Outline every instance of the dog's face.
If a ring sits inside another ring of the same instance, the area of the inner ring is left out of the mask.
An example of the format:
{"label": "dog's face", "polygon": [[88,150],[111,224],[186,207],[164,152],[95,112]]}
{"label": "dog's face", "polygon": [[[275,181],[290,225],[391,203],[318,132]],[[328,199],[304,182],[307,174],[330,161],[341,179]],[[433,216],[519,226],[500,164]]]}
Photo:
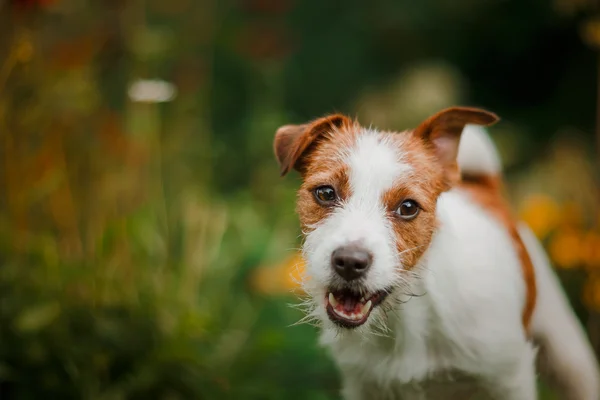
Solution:
{"label": "dog's face", "polygon": [[355,328],[381,317],[380,307],[394,290],[409,283],[411,272],[429,246],[436,227],[436,203],[439,195],[460,179],[456,159],[460,135],[466,123],[488,125],[498,120],[495,115],[482,110],[463,108],[451,108],[434,115],[414,130],[397,133],[366,129],[342,115],[332,115],[304,125],[287,125],[276,131],[275,152],[283,175],[293,168],[300,172],[303,182],[298,193],[297,210],[305,237],[303,251],[307,266],[305,287],[311,298],[313,315],[324,322],[330,321],[342,328]]}

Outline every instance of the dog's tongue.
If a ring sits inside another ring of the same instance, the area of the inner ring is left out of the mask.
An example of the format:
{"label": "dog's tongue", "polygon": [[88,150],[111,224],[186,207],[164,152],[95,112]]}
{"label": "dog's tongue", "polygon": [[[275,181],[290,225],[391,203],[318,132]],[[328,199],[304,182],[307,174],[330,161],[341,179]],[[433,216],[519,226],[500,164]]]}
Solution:
{"label": "dog's tongue", "polygon": [[354,312],[357,307],[358,303],[357,299],[356,299],[352,296],[346,296],[344,299],[343,307],[344,305],[344,310],[348,313]]}

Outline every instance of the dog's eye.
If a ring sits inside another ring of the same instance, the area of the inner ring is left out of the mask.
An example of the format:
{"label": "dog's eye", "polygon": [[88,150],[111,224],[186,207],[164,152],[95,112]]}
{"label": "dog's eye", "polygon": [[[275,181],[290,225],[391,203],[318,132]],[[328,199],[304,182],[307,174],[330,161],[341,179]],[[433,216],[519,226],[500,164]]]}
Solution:
{"label": "dog's eye", "polygon": [[336,200],[337,196],[335,190],[330,186],[320,186],[315,189],[314,192],[315,197],[319,203],[324,205],[328,205]]}
{"label": "dog's eye", "polygon": [[415,218],[419,212],[420,208],[417,202],[413,200],[404,200],[400,205],[396,211],[396,212],[402,219],[409,220]]}

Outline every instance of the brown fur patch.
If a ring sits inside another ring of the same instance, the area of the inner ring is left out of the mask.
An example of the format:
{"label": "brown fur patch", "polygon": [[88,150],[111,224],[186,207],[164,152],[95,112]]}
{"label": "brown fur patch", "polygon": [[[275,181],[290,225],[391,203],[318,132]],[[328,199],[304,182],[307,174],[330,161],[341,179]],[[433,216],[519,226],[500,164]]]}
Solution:
{"label": "brown fur patch", "polygon": [[522,323],[527,333],[529,333],[530,323],[535,306],[537,297],[537,289],[534,268],[531,259],[519,234],[515,220],[512,215],[510,209],[503,196],[502,182],[500,176],[483,176],[471,177],[467,176],[459,183],[458,188],[465,190],[477,204],[493,215],[507,230],[511,237],[521,263],[523,275],[526,286],[526,300],[522,315]]}
{"label": "brown fur patch", "polygon": [[[379,133],[381,140],[387,139],[391,145],[396,147],[398,155],[402,157],[399,161],[410,165],[414,170],[403,177],[402,181],[382,195],[382,202],[388,211],[388,218],[394,230],[397,250],[401,257],[403,268],[410,269],[415,266],[428,247],[436,227],[436,199],[445,188],[444,179],[433,152],[424,141],[414,135],[412,131]],[[360,132],[363,128],[357,123],[323,134],[322,138],[304,157],[305,168],[301,171],[303,182],[298,192],[297,212],[304,232],[309,232],[314,225],[328,216],[333,208],[326,208],[316,202],[312,191],[317,187],[323,185],[332,185],[342,201],[352,195],[349,182],[348,167],[343,161],[343,152],[353,147]],[[416,201],[422,207],[419,214],[414,220],[406,221],[394,213],[402,201],[409,199]]]}
{"label": "brown fur patch", "polygon": [[[425,142],[414,135],[412,131],[407,131],[400,133],[385,133],[381,134],[389,136],[389,140],[397,146],[398,154],[402,156],[401,162],[409,164],[412,168],[411,172],[403,176],[402,180],[384,194],[382,200],[388,211],[389,219],[392,224],[396,241],[396,248],[401,258],[403,269],[410,269],[414,267],[428,247],[437,225],[436,214],[436,205],[438,196],[443,192],[445,187],[443,174],[437,163],[435,156]],[[397,209],[403,201],[411,199],[417,202],[421,209],[418,216],[411,220],[404,220],[395,213]]]}
{"label": "brown fur patch", "polygon": [[[390,190],[383,194],[382,201],[386,209],[395,234],[396,248],[401,257],[403,268],[409,269],[415,266],[428,247],[437,225],[436,214],[437,199],[441,193],[455,185],[468,193],[474,201],[494,216],[509,232],[521,262],[527,293],[522,318],[523,327],[527,333],[536,302],[536,283],[532,262],[518,233],[517,226],[503,197],[500,177],[482,176],[460,178],[455,159],[459,138],[465,123],[491,124],[498,119],[495,115],[481,110],[461,108],[453,108],[440,112],[426,121],[415,130],[398,133],[386,132],[379,133],[381,139],[385,139],[397,148],[400,161],[411,166],[412,170]],[[344,162],[344,153],[353,147],[362,127],[341,114],[319,119],[309,124],[284,126],[277,131],[274,145],[275,152],[284,174],[292,168],[298,169],[304,180],[298,192],[297,211],[304,233],[309,232],[315,225],[328,216],[335,206],[324,207],[315,200],[313,191],[317,186],[328,185],[333,186],[341,202],[352,195],[348,173],[348,167]],[[413,220],[401,219],[395,212],[401,202],[408,199],[416,201],[421,207],[420,214]]]}
{"label": "brown fur patch", "polygon": [[340,201],[348,198],[351,194],[348,172],[348,166],[342,162],[342,156],[340,152],[353,146],[360,128],[359,124],[349,124],[337,129],[322,133],[321,141],[312,146],[311,151],[305,154],[303,162],[304,166],[300,171],[303,179],[302,184],[298,191],[298,197],[296,209],[304,233],[311,231],[312,227],[327,216],[333,208],[319,205],[314,197],[313,190],[319,186],[328,185],[333,186]]}
{"label": "brown fur patch", "polygon": [[460,174],[456,160],[458,152],[460,136],[466,124],[475,124],[484,126],[488,126],[496,123],[499,119],[495,114],[481,109],[466,107],[452,107],[443,110],[430,117],[420,124],[414,131],[414,135],[419,138],[430,144],[433,151],[436,156],[438,164],[443,168],[444,175],[444,179],[448,189],[456,184],[460,179]]}
{"label": "brown fur patch", "polygon": [[313,229],[312,227],[327,216],[335,206],[325,207],[319,204],[314,197],[314,189],[320,186],[327,185],[332,186],[336,192],[339,200],[342,201],[351,195],[348,177],[348,171],[346,165],[332,165],[330,169],[319,174],[313,175],[314,174],[307,175],[298,192],[298,199],[296,209],[304,233],[309,232]]}
{"label": "brown fur patch", "polygon": [[347,117],[340,114],[334,114],[329,116],[323,117],[306,124],[298,125],[286,125],[279,128],[276,133],[274,141],[274,152],[280,165],[280,172],[282,176],[286,174],[293,168],[301,172],[305,171],[306,166],[304,162],[305,155],[326,135],[339,130],[347,129],[353,122]]}

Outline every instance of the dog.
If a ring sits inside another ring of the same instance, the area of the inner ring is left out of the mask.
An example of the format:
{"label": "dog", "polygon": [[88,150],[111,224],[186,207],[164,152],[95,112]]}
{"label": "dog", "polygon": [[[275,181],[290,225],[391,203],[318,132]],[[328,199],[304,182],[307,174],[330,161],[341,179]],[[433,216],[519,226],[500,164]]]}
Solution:
{"label": "dog", "polygon": [[599,400],[599,367],[590,344],[567,299],[540,243],[526,226],[514,219],[503,195],[500,158],[484,127],[498,122],[496,114],[478,108],[452,107],[431,116],[414,129],[401,132],[382,131],[365,127],[343,114],[334,114],[300,125],[284,125],[275,132],[274,150],[283,176],[295,168],[302,178],[296,205],[304,239],[302,250],[307,272],[302,284],[308,296],[306,316],[321,325],[320,343],[329,350],[342,376],[341,396],[347,400],[370,399],[467,399],[477,396],[501,400],[532,400],[537,398],[537,364],[542,363],[550,381],[558,386],[564,398],[576,400]]}

